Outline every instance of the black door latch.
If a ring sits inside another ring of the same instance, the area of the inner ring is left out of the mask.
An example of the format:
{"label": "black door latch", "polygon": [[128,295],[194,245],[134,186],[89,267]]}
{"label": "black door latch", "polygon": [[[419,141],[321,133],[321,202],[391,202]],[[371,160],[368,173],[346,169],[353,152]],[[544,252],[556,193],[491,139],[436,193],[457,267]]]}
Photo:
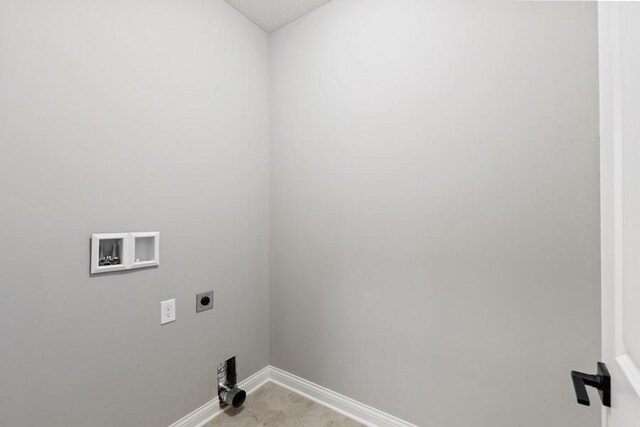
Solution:
{"label": "black door latch", "polygon": [[593,375],[572,371],[571,375],[578,403],[586,406],[590,406],[590,400],[587,391],[586,386],[590,386],[596,388],[599,392],[602,403],[605,407],[611,407],[611,380],[609,372],[605,364],[601,362],[598,362],[597,374]]}

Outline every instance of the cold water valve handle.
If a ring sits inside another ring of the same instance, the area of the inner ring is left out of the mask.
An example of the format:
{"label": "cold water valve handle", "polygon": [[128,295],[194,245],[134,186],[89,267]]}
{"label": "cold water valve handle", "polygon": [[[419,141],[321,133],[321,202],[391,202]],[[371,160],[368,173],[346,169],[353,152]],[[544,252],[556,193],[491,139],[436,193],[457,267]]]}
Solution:
{"label": "cold water valve handle", "polygon": [[571,375],[578,403],[586,406],[590,406],[590,400],[587,391],[586,386],[595,387],[599,392],[602,403],[605,407],[611,407],[611,381],[609,372],[605,364],[601,362],[598,362],[597,374],[593,375],[582,373],[583,372],[572,371]]}

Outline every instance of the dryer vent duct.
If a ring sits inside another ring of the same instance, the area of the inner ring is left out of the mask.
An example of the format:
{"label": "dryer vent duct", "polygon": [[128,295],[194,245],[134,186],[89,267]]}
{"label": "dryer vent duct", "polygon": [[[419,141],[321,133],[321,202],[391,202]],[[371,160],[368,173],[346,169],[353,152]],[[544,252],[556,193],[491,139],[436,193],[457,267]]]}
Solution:
{"label": "dryer vent duct", "polygon": [[237,387],[236,359],[235,356],[218,365],[218,394],[221,406],[231,406],[235,408],[238,408],[242,406],[246,398],[246,392],[243,390]]}

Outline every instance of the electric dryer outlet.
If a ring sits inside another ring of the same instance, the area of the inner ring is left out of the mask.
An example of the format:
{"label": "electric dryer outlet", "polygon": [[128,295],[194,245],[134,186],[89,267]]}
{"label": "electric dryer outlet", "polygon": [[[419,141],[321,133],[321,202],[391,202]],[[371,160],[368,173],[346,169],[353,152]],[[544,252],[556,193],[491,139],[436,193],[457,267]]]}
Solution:
{"label": "electric dryer outlet", "polygon": [[204,311],[213,309],[214,305],[214,291],[207,291],[209,292],[200,293],[196,295],[196,312],[198,313]]}

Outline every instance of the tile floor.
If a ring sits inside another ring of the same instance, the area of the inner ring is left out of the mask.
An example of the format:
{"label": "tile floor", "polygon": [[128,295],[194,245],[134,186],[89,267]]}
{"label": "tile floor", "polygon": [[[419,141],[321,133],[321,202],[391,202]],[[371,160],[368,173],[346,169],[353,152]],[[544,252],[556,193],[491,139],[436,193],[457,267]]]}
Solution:
{"label": "tile floor", "polygon": [[211,421],[204,427],[273,427],[277,426],[290,427],[363,427],[362,425],[340,414],[277,385],[272,383],[268,383],[248,396],[243,408],[237,409],[229,408]]}

